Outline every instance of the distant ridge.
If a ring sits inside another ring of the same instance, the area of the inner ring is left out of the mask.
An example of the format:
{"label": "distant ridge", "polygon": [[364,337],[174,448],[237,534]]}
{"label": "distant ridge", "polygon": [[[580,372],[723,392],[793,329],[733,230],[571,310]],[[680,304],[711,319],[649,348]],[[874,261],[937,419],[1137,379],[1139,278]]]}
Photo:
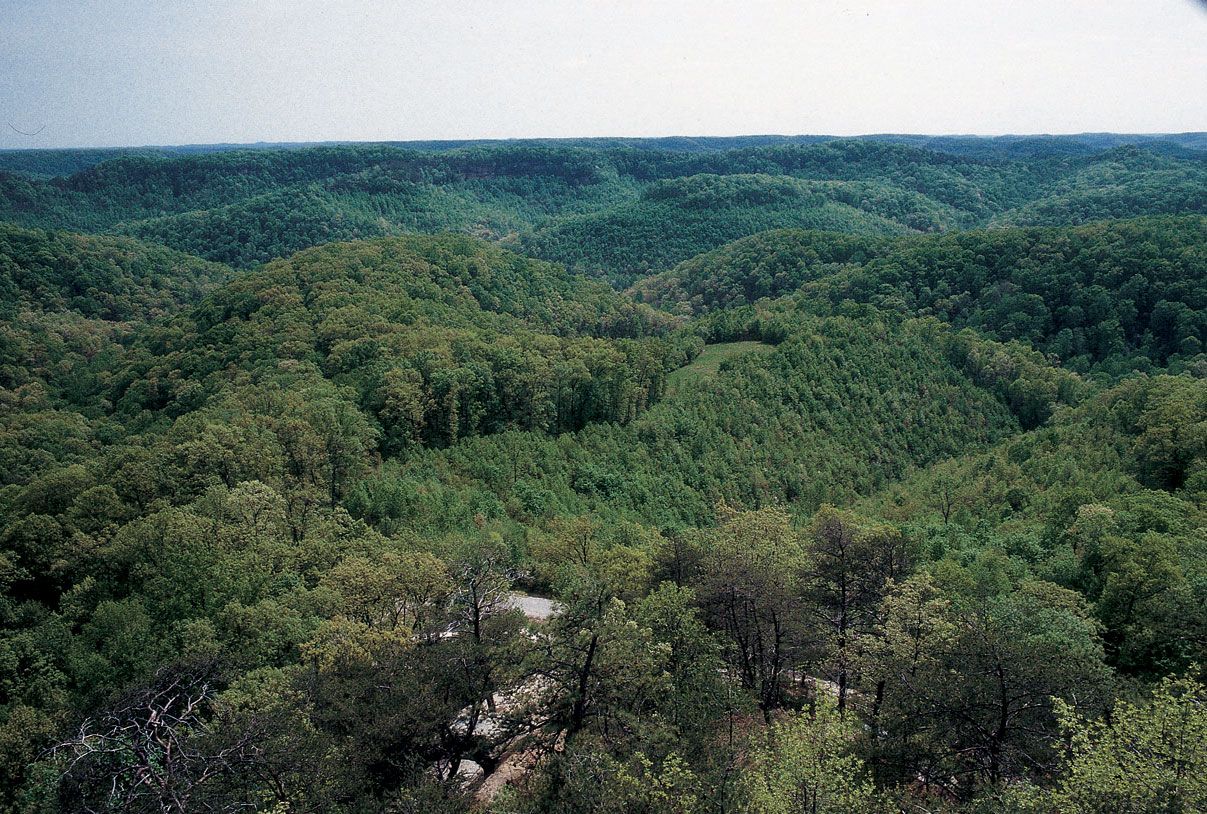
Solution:
{"label": "distant ridge", "polygon": [[445,151],[468,147],[495,146],[629,147],[636,149],[690,153],[782,145],[806,145],[838,140],[858,140],[900,144],[968,157],[1009,159],[1056,153],[1079,156],[1123,145],[1142,146],[1177,155],[1207,151],[1207,130],[1182,133],[1130,134],[1108,133],[1054,134],[1008,134],[999,136],[902,134],[884,133],[852,136],[764,134],[733,136],[606,137],[437,140],[276,142],[155,145],[98,148],[0,149],[0,171],[40,177],[67,175],[115,158],[130,156],[176,156],[246,150],[300,149],[336,146],[388,146],[421,151]]}

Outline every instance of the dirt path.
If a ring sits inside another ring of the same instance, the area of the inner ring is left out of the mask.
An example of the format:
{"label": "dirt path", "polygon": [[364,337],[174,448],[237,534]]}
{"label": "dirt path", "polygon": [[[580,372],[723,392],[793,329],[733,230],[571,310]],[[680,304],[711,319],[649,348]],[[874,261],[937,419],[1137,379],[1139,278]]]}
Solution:
{"label": "dirt path", "polygon": [[510,599],[512,607],[521,610],[528,619],[536,621],[546,621],[556,613],[560,607],[559,603],[551,599],[515,592]]}

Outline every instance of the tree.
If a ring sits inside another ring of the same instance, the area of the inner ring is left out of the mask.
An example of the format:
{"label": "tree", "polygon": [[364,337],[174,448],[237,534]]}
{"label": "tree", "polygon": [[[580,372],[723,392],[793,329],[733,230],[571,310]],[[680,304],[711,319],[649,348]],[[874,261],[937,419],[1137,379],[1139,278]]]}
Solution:
{"label": "tree", "polygon": [[1158,488],[1173,490],[1181,488],[1191,474],[1202,470],[1207,454],[1207,382],[1184,375],[1176,377],[1161,376],[1141,395],[1145,401],[1137,420],[1138,437],[1135,442],[1134,452],[1144,479]]}
{"label": "tree", "polygon": [[686,757],[694,757],[697,750],[706,750],[724,714],[736,712],[732,690],[725,676],[720,643],[703,622],[697,609],[693,592],[670,583],[664,583],[635,604],[633,615],[639,627],[650,630],[654,639],[668,648],[668,658],[664,666],[670,677],[671,688],[659,707],[668,725],[673,726],[679,743],[678,750]]}
{"label": "tree", "polygon": [[450,656],[457,654],[437,637],[427,641],[415,638],[407,628],[376,628],[341,616],[323,623],[312,638],[301,647],[303,669],[296,683],[304,697],[312,724],[336,743],[341,751],[354,761],[370,786],[385,792],[419,783],[434,766],[450,758],[450,737],[461,710],[475,698],[458,679],[460,668]]}
{"label": "tree", "polygon": [[340,801],[349,798],[364,781],[362,762],[357,757],[342,750],[339,739],[315,726],[313,702],[302,689],[304,682],[299,681],[299,667],[283,669],[257,669],[241,675],[213,700],[214,715],[206,733],[206,742],[216,749],[227,749],[233,744],[244,744],[240,761],[207,792],[208,797],[229,802],[232,808],[257,806],[266,810],[278,805],[298,814],[318,814],[339,809]]}
{"label": "tree", "polygon": [[871,744],[870,751],[877,774],[901,780],[912,779],[911,773],[917,771],[924,777],[929,776],[931,767],[939,763],[941,733],[934,731],[935,724],[925,716],[929,701],[921,691],[930,676],[943,670],[940,659],[956,629],[950,610],[950,600],[944,599],[929,572],[922,571],[897,584],[891,585],[882,604],[880,627],[860,638],[859,645],[863,666],[876,680],[876,693],[868,712]]}
{"label": "tree", "polygon": [[334,399],[321,399],[308,405],[304,417],[317,438],[318,466],[329,495],[331,506],[335,506],[352,479],[367,470],[377,434],[360,411],[345,401]]}
{"label": "tree", "polygon": [[417,637],[436,637],[443,633],[447,624],[446,605],[452,587],[445,563],[433,555],[423,552],[398,552],[386,550],[375,552],[374,556],[351,555],[336,565],[324,576],[324,582],[341,596],[340,615],[372,629],[400,632]]}
{"label": "tree", "polygon": [[[527,795],[532,811],[680,813],[692,810],[709,782],[695,773],[698,767],[709,765],[726,699],[717,645],[697,617],[687,590],[666,584],[631,607],[615,599],[598,616],[590,604],[572,604],[540,629],[522,696],[527,696],[519,720],[542,728],[534,734],[544,759]],[[719,763],[727,763],[728,754],[722,746]]]}
{"label": "tree", "polygon": [[834,701],[828,695],[820,695],[813,710],[791,715],[770,727],[764,742],[755,748],[746,775],[749,810],[754,814],[869,814],[891,810],[875,789],[860,759],[852,753],[858,727],[842,718]]}
{"label": "tree", "polygon": [[871,632],[877,623],[880,605],[891,582],[906,572],[905,538],[893,527],[883,524],[871,524],[827,506],[814,516],[806,542],[808,563],[802,594],[817,628],[822,631],[821,656],[823,667],[837,686],[837,705],[840,715],[845,711],[855,662],[855,645],[859,638]]}
{"label": "tree", "polygon": [[1207,688],[1193,678],[1165,678],[1148,698],[1141,702],[1117,701],[1108,719],[1087,719],[1063,702],[1056,707],[1069,743],[1057,787],[1049,790],[1027,789],[1018,794],[1034,812],[1058,811],[1062,814],[1185,814],[1207,810]]}
{"label": "tree", "polygon": [[641,728],[648,722],[647,715],[666,701],[670,678],[664,667],[670,648],[655,640],[651,631],[636,624],[623,602],[613,599],[601,607],[590,598],[572,603],[540,629],[528,674],[537,678],[524,683],[539,689],[528,712],[535,732],[538,728],[550,743],[561,737],[568,743],[589,726],[621,733]]}
{"label": "tree", "polygon": [[150,812],[237,811],[241,805],[198,805],[206,787],[214,785],[242,761],[250,741],[244,737],[212,750],[203,737],[217,690],[216,675],[205,665],[191,668],[164,668],[147,687],[139,689],[94,718],[87,718],[73,737],[58,744],[53,753],[62,768],[59,801],[64,808],[91,811]]}
{"label": "tree", "polygon": [[806,634],[801,615],[800,591],[807,565],[805,547],[800,534],[791,527],[788,515],[778,508],[736,513],[722,506],[719,527],[699,535],[700,558],[698,572],[693,582],[706,623],[720,634],[725,645],[724,656],[745,688],[754,692],[765,715],[783,704],[784,683],[802,654]]}
{"label": "tree", "polygon": [[1001,594],[945,601],[928,581],[920,577],[895,590],[886,602],[880,653],[874,660],[887,685],[877,719],[885,734],[882,755],[887,771],[969,797],[981,783],[991,784],[1051,772],[1057,759],[1051,745],[1057,730],[1053,697],[1090,708],[1102,698],[1108,676],[1096,626],[1083,599],[1073,592],[1045,582],[1026,582]]}

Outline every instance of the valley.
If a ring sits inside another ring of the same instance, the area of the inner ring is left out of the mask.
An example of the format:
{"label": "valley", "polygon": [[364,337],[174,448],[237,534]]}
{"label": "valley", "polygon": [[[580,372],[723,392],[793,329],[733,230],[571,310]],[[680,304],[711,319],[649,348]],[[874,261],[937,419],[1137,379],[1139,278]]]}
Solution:
{"label": "valley", "polygon": [[810,788],[824,812],[1191,812],[1206,805],[1207,523],[1207,162],[1202,134],[1161,136],[592,139],[0,152],[0,814],[63,811],[462,814],[788,812]]}

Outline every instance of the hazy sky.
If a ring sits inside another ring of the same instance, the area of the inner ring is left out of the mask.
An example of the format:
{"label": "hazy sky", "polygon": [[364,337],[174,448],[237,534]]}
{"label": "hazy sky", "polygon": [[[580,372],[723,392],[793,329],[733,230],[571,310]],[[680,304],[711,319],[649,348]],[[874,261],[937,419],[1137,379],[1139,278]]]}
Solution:
{"label": "hazy sky", "polygon": [[0,147],[91,146],[225,142],[621,135],[917,132],[922,133],[1163,132],[1207,129],[1207,4],[1200,0],[656,0],[345,0],[209,0],[201,1],[0,0]]}

